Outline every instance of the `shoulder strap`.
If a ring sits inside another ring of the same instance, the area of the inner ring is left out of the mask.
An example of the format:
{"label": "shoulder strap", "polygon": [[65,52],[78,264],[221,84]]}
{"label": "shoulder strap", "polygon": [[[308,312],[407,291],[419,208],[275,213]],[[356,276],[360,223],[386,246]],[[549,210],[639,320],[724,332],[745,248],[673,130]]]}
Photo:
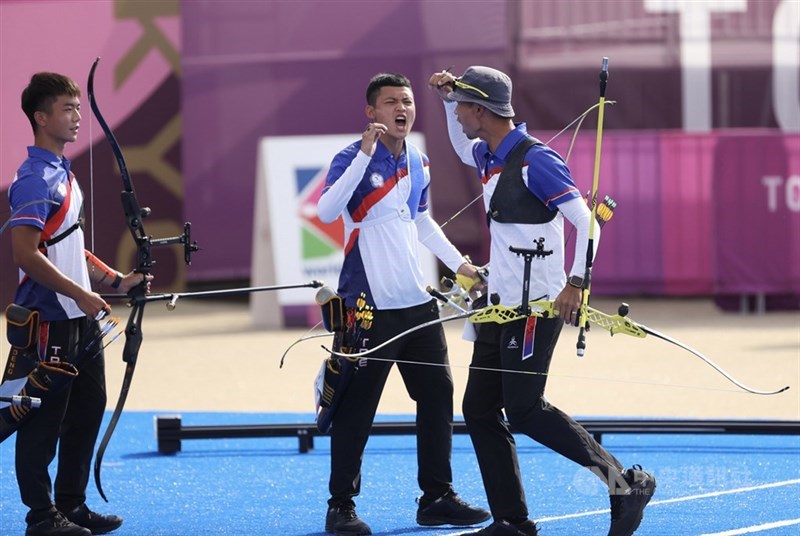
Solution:
{"label": "shoulder strap", "polygon": [[406,155],[410,182],[410,186],[406,203],[410,212],[412,219],[415,218],[418,211],[418,205],[421,193],[425,186],[425,176],[424,163],[421,151],[414,145],[406,141]]}
{"label": "shoulder strap", "polygon": [[83,229],[84,225],[84,218],[80,217],[76,222],[63,232],[45,241],[41,241],[38,245],[39,249],[45,248],[53,245],[61,241],[79,228]]}
{"label": "shoulder strap", "polygon": [[529,148],[535,145],[541,145],[543,142],[533,137],[527,136],[517,144],[509,154],[504,167],[503,172],[501,172],[501,179],[505,173],[506,175],[506,170],[517,168],[521,168],[525,156]]}
{"label": "shoulder strap", "polygon": [[38,249],[43,249],[51,246],[61,241],[78,229],[84,229],[85,218],[84,217],[84,205],[81,204],[79,216],[75,223],[61,233],[45,241],[41,241],[38,245]]}
{"label": "shoulder strap", "polygon": [[423,177],[424,171],[424,163],[423,163],[421,151],[412,144],[407,142],[406,145],[407,156],[409,175],[413,177],[420,176],[418,177]]}

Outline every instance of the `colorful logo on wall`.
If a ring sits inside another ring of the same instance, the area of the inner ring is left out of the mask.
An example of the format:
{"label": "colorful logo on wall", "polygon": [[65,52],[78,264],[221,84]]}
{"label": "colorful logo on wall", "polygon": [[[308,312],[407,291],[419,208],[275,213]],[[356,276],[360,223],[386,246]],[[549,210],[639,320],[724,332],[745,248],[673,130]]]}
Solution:
{"label": "colorful logo on wall", "polygon": [[324,223],[317,217],[317,203],[322,193],[328,171],[328,167],[323,168],[296,168],[296,174],[297,198],[301,223],[301,243],[302,259],[309,260],[323,258],[341,252],[344,246],[344,227],[341,217],[331,223]]}

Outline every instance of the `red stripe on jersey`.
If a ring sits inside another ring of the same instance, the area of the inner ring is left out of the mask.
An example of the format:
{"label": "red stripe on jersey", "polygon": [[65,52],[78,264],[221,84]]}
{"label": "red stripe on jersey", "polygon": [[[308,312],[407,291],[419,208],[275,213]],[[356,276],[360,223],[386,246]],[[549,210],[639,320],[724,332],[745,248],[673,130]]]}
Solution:
{"label": "red stripe on jersey", "polygon": [[549,206],[551,202],[569,193],[578,190],[575,188],[571,187],[554,195],[549,197],[545,202],[545,206]]}
{"label": "red stripe on jersey", "polygon": [[41,233],[41,241],[45,242],[51,238],[62,225],[71,206],[72,194],[72,178],[75,176],[70,173],[70,180],[66,182],[66,186],[67,192],[63,203],[56,212],[45,224],[44,228]]}
{"label": "red stripe on jersey", "polygon": [[482,176],[481,180],[483,184],[486,184],[493,176],[497,174],[502,173],[504,166],[498,166],[498,167],[490,169],[486,175]]}
{"label": "red stripe on jersey", "polygon": [[355,229],[351,234],[349,238],[348,242],[344,249],[344,252],[346,256],[354,246],[357,240],[357,239],[360,229]]}
{"label": "red stripe on jersey", "polygon": [[370,208],[382,200],[397,184],[401,179],[408,175],[408,169],[400,169],[397,174],[384,181],[383,185],[365,197],[361,203],[351,215],[353,222],[361,222],[366,216]]}

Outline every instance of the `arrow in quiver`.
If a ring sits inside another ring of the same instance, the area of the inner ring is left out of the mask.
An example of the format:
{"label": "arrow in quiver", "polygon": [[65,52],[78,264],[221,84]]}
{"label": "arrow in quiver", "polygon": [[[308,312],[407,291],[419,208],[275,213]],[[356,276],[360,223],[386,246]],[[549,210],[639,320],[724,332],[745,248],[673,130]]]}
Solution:
{"label": "arrow in quiver", "polygon": [[[24,352],[16,348],[12,348],[4,374],[3,382],[0,386],[0,394],[4,397],[12,397],[16,396],[37,398],[46,404],[49,397],[58,392],[73,381],[79,372],[74,365],[66,362],[47,363],[38,361],[35,354]],[[33,405],[18,405],[8,402],[0,402],[0,444],[9,437],[38,412],[37,408]]]}

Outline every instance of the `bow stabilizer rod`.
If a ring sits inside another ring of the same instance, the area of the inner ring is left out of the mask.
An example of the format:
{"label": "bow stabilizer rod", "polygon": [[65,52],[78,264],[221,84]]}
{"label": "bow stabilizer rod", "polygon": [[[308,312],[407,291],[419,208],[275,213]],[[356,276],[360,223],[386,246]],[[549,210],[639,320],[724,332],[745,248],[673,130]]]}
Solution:
{"label": "bow stabilizer rod", "polygon": [[[320,288],[324,283],[318,280],[313,280],[307,283],[269,286],[247,287],[201,291],[174,293],[148,294],[141,299],[143,302],[160,301],[167,301],[166,308],[171,311],[175,309],[177,305],[177,301],[182,298],[186,299],[209,298],[247,294],[258,292],[274,291],[303,288]],[[130,297],[126,294],[102,294],[103,299],[127,299]]]}

